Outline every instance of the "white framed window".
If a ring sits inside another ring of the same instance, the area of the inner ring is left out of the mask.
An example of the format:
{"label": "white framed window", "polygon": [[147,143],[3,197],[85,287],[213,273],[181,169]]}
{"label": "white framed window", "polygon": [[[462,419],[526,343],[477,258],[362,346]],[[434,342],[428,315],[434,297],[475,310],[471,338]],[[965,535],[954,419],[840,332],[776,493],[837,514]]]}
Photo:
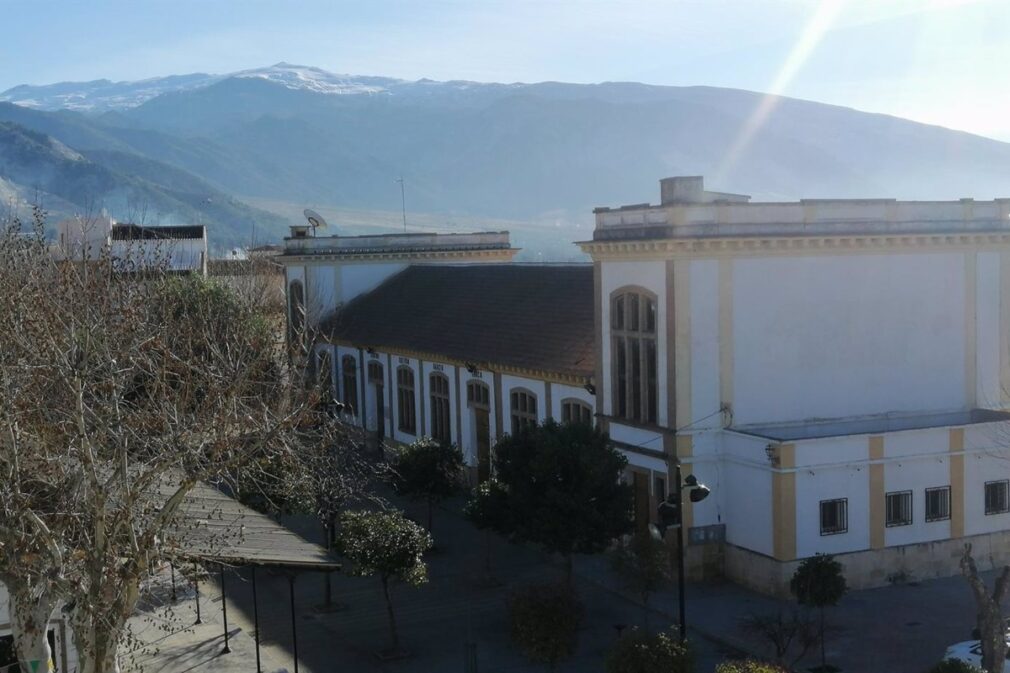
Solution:
{"label": "white framed window", "polygon": [[985,483],[984,500],[985,498],[985,514],[988,515],[1007,513],[1010,509],[1010,480],[998,480]]}
{"label": "white framed window", "polygon": [[950,486],[927,488],[925,491],[925,520],[928,522],[946,520],[950,519]]}
{"label": "white framed window", "polygon": [[569,424],[576,423],[593,424],[593,411],[590,405],[581,400],[570,398],[562,401],[562,423]]}
{"label": "white framed window", "polygon": [[522,430],[531,427],[536,426],[538,421],[537,410],[537,398],[532,392],[525,389],[513,389],[510,394],[511,412],[511,427],[513,435],[517,434]]}
{"label": "white framed window", "polygon": [[416,434],[415,378],[413,370],[405,365],[397,368],[397,402],[398,430],[410,434]]}
{"label": "white framed window", "polygon": [[912,523],[912,490],[887,493],[885,496],[885,525],[888,527],[893,527],[909,525]]}
{"label": "white framed window", "polygon": [[657,310],[655,296],[642,289],[623,289],[614,293],[611,298],[611,341],[613,412],[615,416],[644,423],[655,423],[657,419]]}
{"label": "white framed window", "polygon": [[847,498],[820,501],[820,532],[821,536],[847,533]]}

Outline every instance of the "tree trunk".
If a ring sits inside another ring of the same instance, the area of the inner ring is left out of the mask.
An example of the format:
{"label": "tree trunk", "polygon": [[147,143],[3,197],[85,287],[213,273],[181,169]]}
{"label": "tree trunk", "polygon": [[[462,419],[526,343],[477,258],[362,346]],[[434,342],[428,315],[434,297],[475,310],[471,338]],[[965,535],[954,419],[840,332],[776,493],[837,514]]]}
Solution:
{"label": "tree trunk", "polygon": [[430,535],[432,534],[433,512],[433,504],[430,498],[427,502],[427,531]]}
{"label": "tree trunk", "polygon": [[994,586],[991,594],[979,576],[976,565],[971,555],[971,545],[966,545],[961,561],[962,574],[966,577],[976,600],[977,625],[979,630],[982,653],[982,669],[988,673],[1003,673],[1007,650],[1005,629],[1001,606],[1010,586],[1010,566],[1004,567]]}
{"label": "tree trunk", "polygon": [[821,663],[822,673],[826,673],[826,657],[825,634],[825,619],[824,606],[819,606],[820,618],[820,644],[822,663]]}
{"label": "tree trunk", "polygon": [[[51,670],[52,654],[48,638],[48,625],[59,602],[48,593],[38,597],[31,596],[27,587],[19,587],[15,586],[8,586],[11,628],[17,654],[22,670],[28,673],[35,671],[41,673]],[[33,662],[38,662],[33,669]]]}
{"label": "tree trunk", "polygon": [[381,578],[387,609],[390,629],[391,641],[391,652],[396,653],[400,649],[394,612],[388,585],[388,577],[384,576]]}

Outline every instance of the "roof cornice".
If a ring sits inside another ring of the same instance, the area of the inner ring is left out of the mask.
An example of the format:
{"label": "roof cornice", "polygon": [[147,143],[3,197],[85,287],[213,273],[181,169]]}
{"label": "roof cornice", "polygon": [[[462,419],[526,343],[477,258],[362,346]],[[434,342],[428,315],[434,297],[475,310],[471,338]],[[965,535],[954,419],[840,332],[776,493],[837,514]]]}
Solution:
{"label": "roof cornice", "polygon": [[932,251],[938,249],[967,250],[981,248],[1010,248],[1010,232],[974,232],[970,233],[938,233],[825,236],[730,237],[596,240],[578,242],[579,247],[595,259],[696,257],[793,255]]}

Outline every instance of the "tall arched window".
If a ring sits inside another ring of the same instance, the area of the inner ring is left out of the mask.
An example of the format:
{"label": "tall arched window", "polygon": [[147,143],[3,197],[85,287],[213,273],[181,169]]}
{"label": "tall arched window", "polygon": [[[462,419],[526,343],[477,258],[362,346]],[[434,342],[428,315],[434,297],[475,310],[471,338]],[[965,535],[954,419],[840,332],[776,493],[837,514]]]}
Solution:
{"label": "tall arched window", "polygon": [[654,296],[640,289],[619,291],[612,295],[611,304],[612,369],[613,391],[613,412],[615,416],[645,423],[655,423],[657,419],[657,387],[656,302]]}
{"label": "tall arched window", "polygon": [[397,403],[398,429],[403,432],[416,435],[415,377],[413,371],[410,367],[402,366],[397,369]]}
{"label": "tall arched window", "polygon": [[431,419],[430,436],[440,442],[447,443],[451,442],[449,380],[444,374],[435,373],[430,376],[430,397]]}
{"label": "tall arched window", "polygon": [[357,363],[354,357],[344,355],[341,361],[342,378],[343,388],[343,403],[349,408],[352,415],[354,414],[358,407],[357,368]]}
{"label": "tall arched window", "polygon": [[289,329],[288,334],[289,346],[294,347],[302,343],[301,337],[303,332],[305,321],[305,312],[304,289],[302,282],[299,280],[294,280],[289,285],[288,299],[289,303],[289,318],[288,325]]}
{"label": "tall arched window", "polygon": [[513,389],[510,394],[510,410],[512,434],[517,434],[522,430],[536,425],[538,421],[537,412],[537,397],[531,392],[524,389]]}
{"label": "tall arched window", "polygon": [[590,405],[581,400],[572,398],[562,400],[562,423],[571,424],[579,423],[592,425],[593,419],[593,411]]}

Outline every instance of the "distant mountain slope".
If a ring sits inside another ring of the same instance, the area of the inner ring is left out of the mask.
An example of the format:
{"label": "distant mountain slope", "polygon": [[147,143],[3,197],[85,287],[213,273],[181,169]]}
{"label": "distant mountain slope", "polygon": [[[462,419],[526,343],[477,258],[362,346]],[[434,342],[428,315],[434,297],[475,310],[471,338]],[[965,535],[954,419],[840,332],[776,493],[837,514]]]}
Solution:
{"label": "distant mountain slope", "polygon": [[656,200],[658,178],[679,174],[704,174],[711,188],[752,194],[756,198],[893,197],[911,199],[1010,196],[1010,144],[883,115],[787,98],[777,98],[765,123],[752,125],[765,96],[753,92],[705,87],[663,87],[635,83],[569,84],[492,84],[335,75],[316,68],[281,64],[207,80],[193,87],[166,87],[166,93],[99,115],[47,112],[0,104],[0,117],[41,129],[77,149],[132,153],[175,166],[233,194],[347,208],[393,210],[399,208],[398,176],[405,177],[407,210],[512,218],[558,218],[586,223],[594,206]]}
{"label": "distant mountain slope", "polygon": [[131,82],[114,82],[104,79],[87,82],[64,82],[42,86],[20,85],[0,93],[0,101],[16,103],[22,106],[46,110],[66,109],[93,112],[101,112],[132,107],[167,92],[204,86],[218,80],[219,76],[200,74],[163,77]]}
{"label": "distant mountain slope", "polygon": [[50,136],[10,122],[0,122],[0,178],[19,200],[31,202],[38,198],[54,218],[102,208],[118,219],[151,223],[204,223],[210,226],[213,246],[223,248],[247,243],[254,228],[279,234],[282,229],[282,219],[238,202],[199,179],[179,169],[142,157],[123,152],[104,150],[77,151]]}

